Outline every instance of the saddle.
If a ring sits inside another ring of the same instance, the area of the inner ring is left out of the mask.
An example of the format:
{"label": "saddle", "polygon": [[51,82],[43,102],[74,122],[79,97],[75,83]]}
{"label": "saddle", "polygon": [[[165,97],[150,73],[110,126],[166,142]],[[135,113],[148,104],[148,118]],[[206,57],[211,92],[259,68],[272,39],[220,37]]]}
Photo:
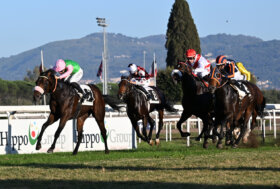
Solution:
{"label": "saddle", "polygon": [[[159,104],[160,102],[159,96],[158,95],[156,91],[155,92],[155,88],[151,87],[150,87],[146,86],[148,87],[143,87],[149,94],[151,98],[150,97],[149,103],[152,104]],[[141,92],[145,97],[146,99],[147,97],[147,95],[141,90],[137,88],[137,90]]]}
{"label": "saddle", "polygon": [[251,98],[251,96],[250,92],[245,84],[241,81],[232,80],[230,81],[230,85],[236,92],[237,90],[238,96],[239,94],[239,99],[242,100],[247,94],[249,98],[250,96]]}
{"label": "saddle", "polygon": [[[91,89],[88,85],[80,85],[80,86],[85,93],[87,94],[87,98],[85,99],[84,100],[82,104],[83,105],[85,105],[92,106],[92,102],[95,100],[94,97],[93,93]],[[76,89],[74,90],[77,92],[78,92]]]}

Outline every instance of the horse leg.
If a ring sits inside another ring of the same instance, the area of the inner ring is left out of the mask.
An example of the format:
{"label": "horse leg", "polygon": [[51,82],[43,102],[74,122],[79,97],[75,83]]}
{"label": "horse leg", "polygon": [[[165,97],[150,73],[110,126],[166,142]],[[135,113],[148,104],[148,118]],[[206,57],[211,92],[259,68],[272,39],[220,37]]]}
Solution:
{"label": "horse leg", "polygon": [[160,138],[159,140],[161,129],[162,131],[163,123],[163,114],[164,114],[163,110],[158,110],[159,120],[158,124],[159,128],[158,126],[158,132],[156,134],[156,145],[159,145],[160,143]]}
{"label": "horse leg", "polygon": [[135,120],[132,118],[130,118],[131,122],[133,127],[136,132],[137,136],[143,140],[144,141],[146,141],[146,138],[144,137],[143,136],[140,132],[139,127],[137,123],[137,120]]}
{"label": "horse leg", "polygon": [[184,110],[182,111],[184,112],[182,112],[180,120],[177,122],[177,128],[179,131],[181,135],[181,137],[186,137],[190,136],[190,133],[188,132],[183,132],[181,127],[182,123],[184,123],[191,115]]}
{"label": "horse leg", "polygon": [[73,155],[76,155],[78,151],[78,149],[80,145],[81,139],[82,141],[83,128],[84,122],[86,118],[84,118],[82,119],[81,117],[77,119],[77,126],[78,136],[78,140],[75,148],[73,152]]}
{"label": "horse leg", "polygon": [[150,144],[150,138],[148,138],[146,129],[147,129],[148,118],[147,117],[149,116],[144,116],[142,120],[143,125],[142,132],[143,136],[144,134],[145,140],[148,144]]}
{"label": "horse leg", "polygon": [[209,127],[208,119],[207,117],[203,117],[202,122],[203,120],[203,129],[200,134],[196,139],[198,141],[200,141],[200,139],[204,133],[204,137],[203,148],[206,148],[207,150],[208,146],[208,141],[207,141],[210,135],[210,130],[209,132],[208,125]]}
{"label": "horse leg", "polygon": [[55,137],[53,142],[51,146],[48,150],[47,152],[50,153],[52,153],[55,147],[56,142],[58,138],[60,135],[60,134],[64,127],[68,119],[68,117],[64,116],[65,117],[61,117],[59,125],[55,133],[54,137]]}
{"label": "horse leg", "polygon": [[149,144],[153,146],[154,143],[152,139],[152,133],[154,128],[155,122],[149,115],[148,117],[148,122],[150,126],[150,129],[148,137],[150,140]]}
{"label": "horse leg", "polygon": [[237,139],[233,145],[233,148],[237,148],[240,141],[243,137],[245,133],[247,126],[247,124],[251,116],[252,112],[249,107],[248,109],[246,109],[244,117],[244,121],[242,125],[241,124],[241,129],[239,137]]}
{"label": "horse leg", "polygon": [[109,150],[107,144],[107,138],[106,131],[107,133],[104,123],[104,117],[103,113],[102,116],[96,116],[99,114],[95,114],[95,119],[98,125],[101,132],[102,137],[104,141],[105,149],[105,154],[108,154],[109,152]]}
{"label": "horse leg", "polygon": [[54,115],[54,113],[50,113],[50,114],[47,121],[44,123],[42,127],[38,137],[37,139],[36,150],[40,150],[41,148],[41,140],[44,132],[47,127],[58,120],[59,118]]}
{"label": "horse leg", "polygon": [[251,128],[247,128],[244,135],[242,140],[244,144],[245,142],[245,145],[248,141],[248,138],[251,133],[251,132],[256,126],[256,121],[257,113],[255,109],[254,108],[252,115],[252,121],[250,127]]}
{"label": "horse leg", "polygon": [[221,122],[221,126],[219,135],[218,136],[218,142],[216,147],[220,149],[223,148],[222,142],[224,135],[224,133],[223,128],[226,127],[227,123],[228,123],[228,119],[223,119]]}

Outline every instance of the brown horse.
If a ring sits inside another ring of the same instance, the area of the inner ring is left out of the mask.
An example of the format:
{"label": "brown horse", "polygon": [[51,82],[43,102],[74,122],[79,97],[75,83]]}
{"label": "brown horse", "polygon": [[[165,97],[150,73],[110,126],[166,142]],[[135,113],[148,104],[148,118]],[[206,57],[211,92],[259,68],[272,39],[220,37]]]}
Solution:
{"label": "brown horse", "polygon": [[39,150],[41,147],[41,140],[44,132],[47,127],[53,123],[60,119],[59,125],[57,131],[56,131],[54,140],[51,146],[48,150],[48,153],[52,153],[55,148],[55,145],[57,140],[67,121],[71,119],[77,119],[77,123],[78,139],[77,144],[73,152],[73,155],[77,154],[79,146],[81,142],[82,138],[83,126],[86,119],[91,115],[94,117],[100,129],[102,137],[103,137],[105,146],[105,153],[109,153],[106,136],[106,130],[104,124],[105,109],[105,105],[104,100],[100,91],[95,85],[91,84],[88,85],[93,93],[94,100],[91,106],[80,106],[79,97],[75,91],[70,85],[63,81],[55,79],[55,70],[49,69],[48,71],[42,72],[36,82],[36,86],[34,92],[33,97],[35,101],[38,101],[44,93],[45,94],[50,93],[50,108],[51,112],[47,120],[43,125],[37,140],[36,150]]}
{"label": "brown horse", "polygon": [[[262,116],[264,111],[265,103],[265,99],[257,86],[251,83],[246,81],[242,81],[247,87],[251,94],[250,98],[247,94],[241,101],[237,92],[233,87],[235,80],[229,80],[223,77],[219,70],[216,68],[214,68],[211,73],[211,78],[209,84],[209,88],[211,93],[215,94],[215,128],[214,132],[217,133],[217,127],[221,124],[220,134],[218,134],[219,140],[217,145],[218,149],[222,147],[223,131],[223,127],[227,128],[227,136],[226,144],[232,143],[233,147],[237,147],[241,139],[245,134],[248,122],[252,114],[252,120],[251,129],[255,128],[257,114],[258,115]],[[237,139],[233,142],[232,132],[236,127],[240,127],[241,131]]]}
{"label": "brown horse", "polygon": [[172,73],[172,77],[175,82],[180,81],[182,84],[183,94],[182,105],[184,109],[181,115],[180,119],[177,123],[177,127],[182,137],[186,137],[190,135],[188,132],[182,132],[181,124],[187,120],[191,115],[195,115],[197,117],[201,118],[203,123],[203,129],[199,136],[195,139],[199,141],[203,134],[204,136],[204,140],[203,147],[206,148],[208,147],[208,141],[207,143],[208,138],[212,137],[214,143],[215,141],[215,137],[210,135],[211,130],[214,125],[212,117],[213,108],[212,99],[212,94],[209,93],[207,88],[203,82],[199,78],[194,75],[191,67],[187,64],[183,62],[179,62],[176,67],[178,69],[174,69]]}
{"label": "brown horse", "polygon": [[[126,102],[127,108],[127,114],[132,124],[132,125],[136,132],[138,137],[147,142],[151,145],[153,145],[152,134],[153,129],[156,122],[150,117],[149,113],[155,110],[159,111],[158,112],[159,120],[159,126],[158,131],[156,134],[156,144],[159,145],[159,138],[160,132],[163,126],[163,121],[164,109],[171,112],[177,112],[177,110],[172,107],[166,102],[164,94],[160,90],[155,87],[152,87],[157,95],[159,99],[159,104],[150,104],[150,102],[146,101],[146,98],[144,94],[138,90],[134,84],[130,83],[130,77],[122,76],[119,84],[119,88],[118,97]],[[141,118],[143,123],[142,135],[139,130],[139,127],[137,123]],[[149,123],[150,127],[149,135],[147,137],[146,127],[147,129],[147,123]]]}

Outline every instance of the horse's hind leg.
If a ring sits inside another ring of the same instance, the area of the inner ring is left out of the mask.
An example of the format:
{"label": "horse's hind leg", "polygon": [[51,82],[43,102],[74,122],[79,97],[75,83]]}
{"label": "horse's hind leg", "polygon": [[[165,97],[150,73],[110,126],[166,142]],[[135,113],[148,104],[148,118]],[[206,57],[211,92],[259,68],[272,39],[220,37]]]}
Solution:
{"label": "horse's hind leg", "polygon": [[56,117],[53,113],[50,113],[50,114],[47,121],[44,123],[42,127],[39,135],[37,139],[36,150],[40,150],[41,148],[41,140],[44,132],[47,127],[59,119],[60,118]]}
{"label": "horse's hind leg", "polygon": [[109,150],[107,144],[107,138],[106,131],[107,133],[104,123],[104,114],[102,117],[101,115],[99,116],[98,117],[96,113],[95,118],[101,132],[101,134],[104,140],[105,148],[105,154],[108,154],[109,152]]}
{"label": "horse's hind leg", "polygon": [[148,120],[148,116],[144,116],[143,120],[142,118],[143,125],[142,132],[145,138],[145,141],[149,142],[147,143],[150,144],[150,139],[152,139],[147,136],[147,130],[146,132]]}
{"label": "horse's hind leg", "polygon": [[181,127],[182,123],[184,123],[191,115],[184,110],[182,111],[184,112],[182,112],[180,120],[177,122],[177,128],[179,131],[181,135],[181,137],[186,137],[190,136],[190,133],[188,132],[183,132]]}
{"label": "horse's hind leg", "polygon": [[158,113],[159,117],[158,128],[158,132],[156,134],[156,145],[159,145],[160,143],[160,138],[159,140],[161,129],[162,131],[163,123],[163,110],[159,110]]}
{"label": "horse's hind leg", "polygon": [[50,153],[52,153],[55,148],[55,145],[57,140],[60,135],[60,134],[64,127],[68,119],[65,115],[64,117],[61,118],[60,121],[59,125],[55,133],[54,137],[55,137],[53,142],[51,146],[48,150],[47,152]]}

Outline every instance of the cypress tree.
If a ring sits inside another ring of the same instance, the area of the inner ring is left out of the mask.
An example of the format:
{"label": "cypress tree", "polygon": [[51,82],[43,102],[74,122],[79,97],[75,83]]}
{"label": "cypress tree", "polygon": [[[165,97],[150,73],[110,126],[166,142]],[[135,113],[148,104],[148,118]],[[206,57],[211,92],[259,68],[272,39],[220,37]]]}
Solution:
{"label": "cypress tree", "polygon": [[201,53],[200,45],[200,41],[197,30],[190,12],[188,4],[186,0],[175,0],[175,4],[174,2],[169,19],[167,32],[166,35],[167,38],[165,46],[167,50],[167,54],[166,63],[167,67],[172,67],[178,63],[176,62],[185,60],[185,54],[186,50],[191,48],[196,50],[197,53]]}

